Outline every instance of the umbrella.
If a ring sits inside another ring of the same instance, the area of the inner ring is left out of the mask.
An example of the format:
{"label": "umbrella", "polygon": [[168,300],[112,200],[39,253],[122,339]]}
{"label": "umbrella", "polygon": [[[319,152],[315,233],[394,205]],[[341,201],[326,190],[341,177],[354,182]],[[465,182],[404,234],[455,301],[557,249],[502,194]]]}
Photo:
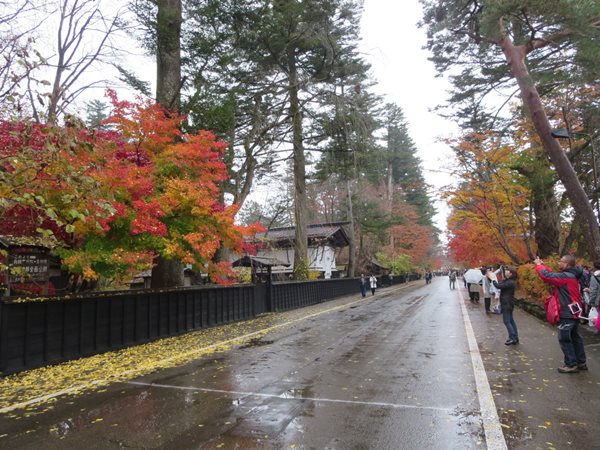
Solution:
{"label": "umbrella", "polygon": [[478,283],[482,280],[484,276],[483,275],[479,269],[470,269],[465,272],[464,277],[467,283]]}

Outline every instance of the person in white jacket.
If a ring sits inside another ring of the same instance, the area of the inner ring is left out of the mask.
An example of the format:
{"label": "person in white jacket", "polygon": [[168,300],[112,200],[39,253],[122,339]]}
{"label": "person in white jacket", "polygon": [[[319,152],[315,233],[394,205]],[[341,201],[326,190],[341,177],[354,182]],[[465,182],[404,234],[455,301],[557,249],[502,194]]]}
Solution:
{"label": "person in white jacket", "polygon": [[488,267],[481,270],[486,276],[483,278],[482,291],[483,289],[484,304],[485,312],[490,314],[491,298],[492,296],[491,289],[493,285],[491,281],[487,276],[487,274],[491,271]]}
{"label": "person in white jacket", "polygon": [[[490,268],[487,268],[485,271],[486,278],[485,276],[483,280],[484,304],[486,313],[493,312],[490,310],[491,304],[491,299],[494,298],[497,304],[499,300],[500,290],[493,285],[493,281],[498,281],[497,276],[501,269],[494,271]],[[490,273],[490,277],[486,276]]]}
{"label": "person in white jacket", "polygon": [[375,291],[377,287],[377,278],[373,275],[371,275],[369,279],[370,286],[372,294],[373,296],[375,293]]}

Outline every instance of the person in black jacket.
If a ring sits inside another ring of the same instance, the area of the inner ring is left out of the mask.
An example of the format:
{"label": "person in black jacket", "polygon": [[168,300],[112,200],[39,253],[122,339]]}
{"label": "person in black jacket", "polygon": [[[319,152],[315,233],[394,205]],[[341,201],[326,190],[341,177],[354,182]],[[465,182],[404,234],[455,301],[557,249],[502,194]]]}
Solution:
{"label": "person in black jacket", "polygon": [[517,327],[513,317],[514,301],[514,293],[516,286],[516,269],[512,267],[508,267],[504,269],[503,280],[500,282],[493,280],[492,272],[488,272],[486,275],[497,289],[500,289],[500,301],[502,314],[504,323],[508,332],[508,338],[504,345],[515,345],[519,343],[519,340]]}

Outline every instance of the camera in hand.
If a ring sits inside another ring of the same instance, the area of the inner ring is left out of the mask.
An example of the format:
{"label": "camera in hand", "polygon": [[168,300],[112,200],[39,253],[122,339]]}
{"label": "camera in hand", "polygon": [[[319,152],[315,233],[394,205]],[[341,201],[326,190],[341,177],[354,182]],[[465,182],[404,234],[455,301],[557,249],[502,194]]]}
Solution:
{"label": "camera in hand", "polygon": [[571,313],[575,316],[581,314],[582,310],[579,304],[577,303],[570,303],[568,306]]}

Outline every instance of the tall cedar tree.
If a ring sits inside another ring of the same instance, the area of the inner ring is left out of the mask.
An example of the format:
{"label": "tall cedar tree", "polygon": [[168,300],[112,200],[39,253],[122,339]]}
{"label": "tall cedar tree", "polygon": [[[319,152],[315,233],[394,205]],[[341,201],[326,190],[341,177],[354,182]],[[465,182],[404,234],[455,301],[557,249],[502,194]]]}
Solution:
{"label": "tall cedar tree", "polygon": [[347,274],[351,277],[355,275],[357,252],[357,225],[353,202],[357,200],[353,192],[368,159],[368,155],[372,154],[377,145],[374,133],[380,127],[377,106],[381,99],[368,91],[370,84],[367,77],[369,67],[355,55],[354,48],[346,48],[346,56],[339,59],[335,69],[335,82],[324,87],[322,94],[327,104],[316,118],[314,126],[316,134],[313,138],[316,145],[320,143],[324,153],[316,165],[315,177],[318,183],[327,183],[335,180],[339,187],[340,196],[336,196],[332,204],[337,206],[331,221],[346,220],[350,223],[347,229],[350,238],[348,267]]}
{"label": "tall cedar tree", "polygon": [[[157,103],[167,110],[179,115],[180,108],[181,76],[181,43],[182,5],[180,0],[157,0],[156,5],[156,50],[157,72],[157,88],[156,95]],[[184,280],[183,266],[180,261],[160,255],[156,259],[156,263],[152,270],[151,287],[156,288],[179,286],[183,286]]]}
{"label": "tall cedar tree", "polygon": [[421,168],[421,160],[416,154],[416,147],[408,132],[408,127],[402,109],[396,105],[390,104],[386,106],[387,146],[387,156],[390,166],[389,176],[391,181],[387,184],[395,184],[400,186],[407,202],[416,207],[419,214],[418,224],[432,226],[432,222],[435,211],[427,191],[427,186]]}
{"label": "tall cedar tree", "polygon": [[339,48],[357,37],[351,32],[357,20],[358,10],[356,2],[341,0],[318,1],[314,0],[282,0],[268,1],[254,2],[254,7],[247,17],[252,18],[240,26],[238,42],[246,60],[256,62],[263,72],[279,80],[282,90],[278,93],[285,103],[287,120],[291,135],[294,182],[294,206],[295,226],[294,275],[297,280],[308,278],[306,164],[306,150],[305,145],[306,125],[304,117],[309,115],[310,108],[315,106],[315,88],[334,79],[335,66],[340,54]]}

